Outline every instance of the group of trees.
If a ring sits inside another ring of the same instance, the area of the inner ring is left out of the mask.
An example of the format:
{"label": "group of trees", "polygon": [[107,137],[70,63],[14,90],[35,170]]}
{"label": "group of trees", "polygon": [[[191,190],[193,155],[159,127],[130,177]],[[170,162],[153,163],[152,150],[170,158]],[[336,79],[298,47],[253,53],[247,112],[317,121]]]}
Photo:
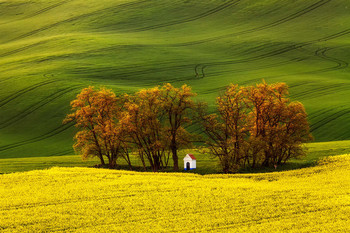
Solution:
{"label": "group of trees", "polygon": [[195,95],[187,85],[184,85],[180,88],[175,88],[170,84],[166,84],[161,87],[156,87],[148,89],[144,89],[132,95],[125,94],[117,97],[111,90],[102,89],[96,90],[92,87],[83,89],[71,103],[73,113],[69,114],[64,121],[65,123],[73,121],[80,130],[75,136],[75,140],[74,149],[81,154],[83,158],[98,157],[103,165],[105,164],[104,158],[108,158],[109,163],[109,167],[113,168],[117,166],[117,159],[123,158],[132,169],[129,153],[133,151],[137,153],[145,169],[147,168],[147,162],[154,172],[168,167],[171,155],[173,162],[174,170],[178,170],[178,149],[191,145],[190,136],[185,127],[192,122],[188,116],[195,105],[192,99]]}
{"label": "group of trees", "polygon": [[300,102],[292,102],[287,98],[288,92],[288,86],[284,83],[280,83],[269,85],[264,82],[255,86],[241,87],[231,84],[221,96],[217,98],[217,113],[208,115],[204,110],[199,111],[199,116],[204,128],[204,133],[208,136],[207,144],[212,154],[218,157],[224,172],[235,172],[239,168],[248,166],[253,168],[260,166],[280,165],[290,159],[299,157],[304,154],[303,143],[312,139],[307,120],[307,115],[303,106]]}
{"label": "group of trees", "polygon": [[196,136],[185,129],[195,121],[198,127],[202,129],[202,136],[212,155],[218,156],[224,173],[235,172],[239,168],[248,166],[252,167],[276,165],[284,163],[289,159],[301,156],[304,152],[302,144],[311,139],[306,111],[300,102],[292,102],[287,98],[288,92],[288,86],[283,83],[269,85],[264,82],[255,86],[241,87],[232,84],[217,98],[215,114],[209,114],[207,104],[194,101],[195,94],[187,84],[177,88],[170,84],[142,90],[131,95],[127,94],[117,96],[110,90],[104,89],[96,90],[92,87],[86,88],[71,102],[72,113],[68,114],[64,122],[74,121],[79,130],[75,136],[74,149],[86,159],[90,157],[98,157],[104,166],[106,158],[110,168],[116,167],[118,159],[124,159],[132,170],[130,152],[136,152],[145,169],[150,166],[153,171],[162,170],[168,166],[170,158],[173,162],[174,170],[178,170],[178,150],[190,146]]}

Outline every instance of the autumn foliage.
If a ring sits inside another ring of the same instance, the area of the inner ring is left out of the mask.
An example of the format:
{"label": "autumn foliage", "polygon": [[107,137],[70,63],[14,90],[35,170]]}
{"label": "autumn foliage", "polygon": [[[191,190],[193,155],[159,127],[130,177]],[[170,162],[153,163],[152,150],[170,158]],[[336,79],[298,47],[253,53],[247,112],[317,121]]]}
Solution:
{"label": "autumn foliage", "polygon": [[209,114],[205,103],[199,103],[192,100],[196,95],[187,84],[177,88],[169,84],[141,90],[133,94],[116,95],[110,90],[104,89],[96,90],[92,87],[83,89],[71,103],[73,113],[67,115],[65,122],[74,121],[79,130],[75,136],[74,148],[83,158],[98,157],[104,166],[106,158],[110,167],[116,167],[118,159],[124,159],[132,169],[129,153],[135,152],[146,170],[149,165],[153,171],[163,170],[169,166],[171,159],[175,170],[179,170],[177,150],[190,146],[194,136],[185,129],[192,124],[193,118],[196,114],[196,122],[202,126],[203,133],[206,137],[205,141],[212,154],[218,157],[224,173],[236,172],[239,168],[278,165],[282,164],[292,158],[301,157],[304,153],[303,144],[311,139],[307,117],[304,107],[300,102],[292,102],[288,97],[288,87],[285,83],[268,84],[264,82],[254,86],[240,87],[231,83],[226,89],[216,100],[216,114]]}
{"label": "autumn foliage", "polygon": [[161,102],[160,97],[161,93],[159,87],[142,90],[131,96],[127,96],[128,100],[125,105],[125,110],[121,119],[123,127],[127,133],[145,168],[146,167],[146,159],[154,172],[166,167],[168,163],[168,159],[166,157],[168,145],[166,138],[166,133],[161,120],[163,116],[163,113],[160,102]]}
{"label": "autumn foliage", "polygon": [[204,128],[204,132],[208,137],[207,144],[213,154],[218,157],[224,172],[235,172],[239,168],[248,166],[253,167],[262,166],[279,165],[284,163],[289,159],[302,156],[304,152],[303,148],[303,144],[312,138],[309,131],[309,125],[307,121],[307,115],[303,106],[300,102],[292,102],[287,98],[288,92],[288,86],[284,83],[280,83],[268,85],[266,82],[254,86],[244,87],[240,87],[231,84],[221,96],[217,98],[217,114],[205,114],[205,111],[200,111],[199,116]]}
{"label": "autumn foliage", "polygon": [[105,164],[105,158],[107,158],[110,167],[115,167],[118,158],[124,158],[131,167],[128,146],[123,129],[122,129],[118,120],[121,114],[122,102],[123,100],[115,95],[112,91],[104,89],[97,91],[92,87],[81,90],[83,91],[79,94],[78,94],[76,99],[71,102],[73,113],[68,115],[64,121],[65,122],[74,121],[76,127],[80,129],[75,136],[75,140],[74,149],[81,154],[82,158],[86,159],[90,157],[98,157],[103,165]]}
{"label": "autumn foliage", "polygon": [[178,158],[177,153],[178,149],[191,145],[190,135],[184,127],[192,122],[188,116],[194,105],[192,98],[195,95],[187,85],[184,85],[180,88],[176,88],[169,84],[162,86],[141,90],[133,94],[125,94],[117,97],[111,90],[102,89],[96,90],[92,87],[83,89],[81,93],[71,103],[73,113],[68,114],[64,122],[74,121],[79,130],[75,136],[75,140],[74,149],[81,154],[83,158],[98,157],[103,165],[105,164],[104,158],[108,158],[110,167],[115,167],[119,158],[125,159],[131,168],[129,153],[134,152],[137,154],[145,169],[149,165],[153,171],[164,170],[169,164],[169,158],[172,157],[174,166],[174,170],[178,170]]}

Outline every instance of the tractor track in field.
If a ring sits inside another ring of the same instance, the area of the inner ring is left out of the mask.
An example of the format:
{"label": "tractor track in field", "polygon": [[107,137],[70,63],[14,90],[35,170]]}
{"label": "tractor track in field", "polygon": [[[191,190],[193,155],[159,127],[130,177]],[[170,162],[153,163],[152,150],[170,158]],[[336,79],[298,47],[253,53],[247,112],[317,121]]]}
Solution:
{"label": "tractor track in field", "polygon": [[312,124],[311,123],[310,132],[312,132],[318,129],[335,120],[345,115],[350,114],[350,108],[346,108],[348,109],[344,109],[337,112],[328,116],[327,117],[320,120]]}
{"label": "tractor track in field", "polygon": [[316,72],[325,72],[337,70],[344,69],[348,67],[349,66],[348,62],[335,58],[327,56],[326,53],[326,52],[337,48],[331,48],[325,47],[327,48],[322,48],[315,51],[315,56],[317,56],[325,60],[330,61],[336,63],[336,66],[319,70]]}
{"label": "tractor track in field", "polygon": [[243,72],[247,72],[256,71],[264,69],[274,68],[290,64],[301,62],[307,60],[307,58],[293,58],[288,61],[284,61],[271,64],[258,66],[254,66],[254,68],[233,69],[224,69],[221,71],[216,71],[209,73],[212,75],[222,75],[227,73],[234,74]]}
{"label": "tractor track in field", "polygon": [[304,15],[312,11],[317,9],[322,6],[332,1],[333,0],[321,0],[303,9],[285,17],[277,20],[271,23],[258,27],[237,32],[215,37],[190,42],[180,43],[173,44],[173,45],[182,46],[187,46],[200,44],[231,37],[244,35],[250,33],[252,33],[272,28],[281,24],[288,22]]}
{"label": "tractor track in field", "polygon": [[[317,39],[306,42],[290,45],[267,53],[252,57],[243,59],[223,61],[207,63],[202,63],[200,64],[202,67],[206,68],[210,66],[215,66],[235,64],[251,62],[268,58],[275,56],[310,45],[321,42],[330,40],[346,35],[350,33],[350,29],[347,29],[319,39]],[[152,74],[162,72],[173,72],[174,68],[175,70],[184,69],[193,70],[193,67],[195,67],[195,75],[200,76],[199,71],[196,72],[196,68],[198,71],[198,64],[182,64],[184,65],[179,65],[160,67],[154,67],[146,69],[142,65],[138,66],[138,68],[143,68],[142,70],[135,70],[135,66],[133,66],[133,70],[131,71],[124,67],[124,72],[119,73],[115,73],[114,76],[119,76],[119,79],[125,79],[129,80],[129,77],[136,76]],[[333,62],[337,61],[343,65],[337,65],[337,69],[347,67],[347,63],[338,59],[328,57],[329,61],[331,58]],[[192,75],[182,79],[176,78],[172,81],[183,81],[193,79]],[[75,73],[81,73],[81,70],[76,70]],[[116,68],[113,70],[119,71],[122,69]],[[165,63],[162,64],[170,64],[173,62]],[[202,78],[205,76],[202,72]],[[326,69],[329,71],[330,67]],[[307,71],[302,73],[308,73]],[[294,59],[299,59],[298,57]],[[70,72],[73,74],[75,72]],[[169,79],[164,81],[169,81]]]}
{"label": "tractor track in field", "polygon": [[[199,43],[209,42],[214,40],[221,39],[227,37],[239,35],[262,30],[272,27],[296,18],[313,10],[331,1],[332,0],[320,0],[320,1],[309,6],[300,11],[281,19],[269,24],[255,28],[231,34],[218,37],[201,40]],[[71,22],[86,17],[106,11],[106,9],[102,9],[96,11],[77,16],[58,22],[53,24],[47,25],[43,27],[27,33],[21,35],[6,42],[6,43],[13,41],[25,38],[41,32],[60,25],[62,24]],[[29,45],[22,48],[19,48],[13,51],[14,52],[10,51],[0,56],[8,56],[39,44],[40,42],[34,45]],[[115,8],[122,8],[140,4],[148,1],[146,0],[141,0],[141,1],[131,3],[121,4]],[[192,41],[190,44],[188,43],[178,44],[176,45],[191,45]],[[236,4],[240,1],[235,2],[235,1],[229,4]],[[229,7],[227,6],[221,6],[220,10],[223,7]],[[210,11],[216,10],[213,10],[217,8],[215,8]]]}
{"label": "tractor track in field", "polygon": [[41,14],[46,12],[63,5],[67,3],[72,2],[72,0],[65,0],[60,2],[59,2],[44,8],[40,9],[40,10],[35,12],[31,14],[30,14],[24,18],[22,18],[22,20],[25,19],[37,16]]}
{"label": "tractor track in field", "polygon": [[311,84],[315,82],[313,81],[302,81],[304,82],[299,82],[295,84],[287,85],[289,86],[289,90],[290,89],[298,87],[305,85]]}
{"label": "tractor track in field", "polygon": [[[182,68],[186,68],[190,71],[191,69],[192,71],[195,64],[186,64],[182,65],[178,65],[161,67],[151,67],[146,69],[138,70],[137,70],[130,68],[133,71],[127,70],[124,72],[116,73],[113,75],[119,78],[117,79],[126,80],[130,80],[130,78],[128,77],[134,76],[145,75],[157,73],[162,72],[172,72],[175,70],[184,69]],[[77,69],[75,70],[77,71],[72,71],[69,73],[73,74],[77,74],[81,73],[81,70]],[[121,69],[117,68],[110,68],[109,71],[113,70],[118,71]],[[150,80],[150,76],[145,79]],[[191,78],[193,78],[193,75],[191,75]],[[93,70],[96,71],[96,69]]]}
{"label": "tractor track in field", "polygon": [[[350,34],[350,29],[345,29],[347,30],[340,31],[325,37],[304,42],[290,45],[259,55],[246,58],[242,59],[222,61],[203,63],[199,64],[207,68],[213,66],[219,66],[237,64],[252,62],[269,58],[279,55],[311,45],[318,43],[327,41],[341,37]],[[122,72],[117,72],[121,69],[118,68],[112,69],[116,71],[114,76],[122,80],[130,80],[130,77],[149,75],[162,72],[172,72],[175,70],[188,69],[189,71],[193,70],[193,67],[196,67],[198,64],[184,64],[180,65],[166,66],[160,67],[158,66],[147,68],[146,69],[142,66],[140,66],[141,70],[139,69],[134,69],[130,68],[130,70],[126,69]],[[164,80],[164,82],[172,80],[177,81],[193,80],[193,75],[189,75],[186,79],[182,78],[170,79]],[[73,74],[82,72],[78,69],[71,73]],[[146,80],[150,81],[148,76]],[[139,82],[143,80],[138,79]],[[263,77],[259,78],[262,79]]]}
{"label": "tractor track in field", "polygon": [[335,141],[348,140],[349,138],[348,134],[349,134],[347,130],[346,130],[341,134],[337,134],[339,135],[335,137],[334,140]]}
{"label": "tractor track in field", "polygon": [[37,83],[33,85],[29,86],[14,93],[0,100],[0,107],[2,107],[10,102],[23,95],[31,91],[43,86],[51,84],[57,82],[56,80],[47,80],[49,81],[45,81]]}
{"label": "tractor track in field", "polygon": [[47,43],[45,41],[41,41],[41,42],[34,43],[26,46],[21,47],[17,49],[6,52],[2,54],[0,54],[0,58],[1,58],[19,53],[31,48],[35,47],[39,45]]}
{"label": "tractor track in field", "polygon": [[[200,94],[210,94],[216,92],[224,91],[227,87],[227,85],[219,87],[210,89],[209,89],[205,91],[197,92]],[[237,83],[238,85],[242,86],[253,83],[256,83],[262,80],[262,78],[254,78],[256,79],[252,79],[241,82],[240,83],[238,79]],[[303,82],[305,83],[294,85],[293,87],[291,84],[290,88],[291,88],[302,85],[310,83],[313,83],[311,82]]]}
{"label": "tractor track in field", "polygon": [[45,98],[22,111],[18,113],[14,116],[0,123],[0,129],[6,128],[7,127],[15,123],[29,115],[37,110],[42,107],[63,96],[64,95],[69,93],[82,87],[81,85],[76,85],[75,87],[71,87],[67,89],[63,89],[50,95],[45,97]]}
{"label": "tractor track in field", "polygon": [[54,156],[59,156],[71,154],[73,153],[73,149],[67,149],[69,150],[60,151],[52,154],[47,157]]}
{"label": "tractor track in field", "polygon": [[199,79],[203,79],[205,77],[205,73],[204,70],[206,67],[205,65],[199,64],[197,65],[196,65],[194,69],[195,73],[195,78]]}
{"label": "tractor track in field", "polygon": [[[240,63],[251,62],[267,58],[278,55],[313,44],[319,42],[330,40],[350,33],[350,29],[345,30],[323,38],[302,43],[292,45],[279,49],[260,55],[249,58],[237,60],[233,60],[217,62],[207,63],[201,65],[208,67],[208,66],[223,65],[236,64]],[[180,69],[186,68],[190,69],[198,64],[190,64],[188,65],[182,65],[163,67],[160,68],[158,67],[148,69],[128,71],[121,73],[116,73],[115,76],[122,76],[119,78],[123,78],[130,79],[127,77],[138,75],[144,75],[151,74],[159,72],[166,72],[171,71],[174,69]],[[322,0],[303,10],[302,12],[306,13],[306,11],[310,11],[325,4],[331,0]],[[87,14],[68,19],[64,21],[59,22],[53,25],[61,24],[62,23],[67,22],[67,20],[74,20],[81,17],[85,17]],[[193,79],[193,76],[189,76],[188,79]],[[94,14],[97,12],[91,12],[90,14]],[[146,1],[139,1],[138,3]],[[300,13],[294,13],[299,15]],[[49,27],[53,27],[51,24]],[[135,5],[136,3],[131,3]]]}
{"label": "tractor track in field", "polygon": [[[310,89],[293,95],[293,98],[300,99],[298,98],[303,98],[307,96],[310,98],[310,94],[312,98],[313,98],[330,93],[334,93],[334,91],[339,91],[345,89],[345,90],[348,89],[349,85],[350,84],[346,84],[342,83],[344,84],[334,84],[326,86],[318,87],[319,88],[310,87]],[[315,95],[316,94],[318,95]]]}
{"label": "tractor track in field", "polygon": [[17,77],[7,77],[9,78],[0,79],[0,83],[3,82],[16,78]]}
{"label": "tractor track in field", "polygon": [[310,71],[294,73],[286,74],[282,75],[278,75],[269,77],[270,78],[283,77],[295,75],[299,75],[316,74],[320,73],[327,72],[335,71],[348,68],[349,65],[347,61],[342,60],[332,57],[326,55],[326,52],[331,50],[339,48],[340,47],[337,47],[333,48],[321,48],[317,49],[314,53],[314,56],[320,57],[322,59],[328,61],[332,61],[330,62],[336,63],[336,65],[331,67],[314,70]]}
{"label": "tractor track in field", "polygon": [[244,59],[224,61],[214,62],[208,64],[211,65],[220,65],[235,64],[255,61],[260,60],[278,55],[283,54],[290,51],[302,48],[306,46],[312,45],[316,43],[328,41],[334,39],[350,34],[350,28],[345,30],[344,30],[330,35],[325,37],[308,41],[300,43],[290,45],[267,53],[252,57]]}
{"label": "tractor track in field", "polygon": [[[222,86],[214,88],[209,89],[204,91],[198,92],[198,94],[212,94],[210,93],[225,91],[225,90],[228,86],[229,85],[225,85],[223,86]],[[258,82],[262,80],[261,78],[257,78],[253,79],[247,80],[240,82],[238,79],[236,83],[237,84],[241,86],[243,86],[250,83],[254,83]]]}
{"label": "tractor track in field", "polygon": [[[16,20],[15,21],[18,21],[28,19],[39,15],[56,8],[65,4],[69,2],[72,2],[72,0],[65,0],[54,4],[41,9],[35,12],[34,12]],[[14,22],[14,21],[9,21],[1,23],[0,24],[1,25],[3,25]]]}
{"label": "tractor track in field", "polygon": [[[257,61],[283,54],[294,50],[300,49],[306,46],[312,45],[317,43],[322,42],[328,41],[334,39],[350,34],[350,29],[346,29],[346,30],[341,31],[322,38],[316,39],[309,41],[295,44],[284,47],[267,53],[255,56],[249,58],[234,60],[222,61],[207,63],[203,63],[201,64],[207,66],[205,67],[214,66],[227,65],[244,63]],[[337,69],[342,69],[347,67],[347,62],[336,59],[342,65],[336,65]],[[331,60],[335,62],[335,58],[331,58],[333,59]],[[336,67],[332,67],[333,70]],[[330,68],[327,68],[327,72],[328,70]],[[306,73],[308,72],[303,72]]]}
{"label": "tractor track in field", "polygon": [[[324,108],[313,112],[309,114],[308,115],[308,119],[311,121],[315,121],[312,119],[317,119],[318,116],[322,116],[327,114],[331,112],[333,112],[337,110],[337,108]],[[324,120],[324,118],[321,119],[316,121],[310,125],[310,127],[314,127],[317,123],[318,122]],[[343,107],[345,106],[341,106],[339,107]]]}
{"label": "tractor track in field", "polygon": [[14,143],[9,144],[1,146],[0,147],[0,151],[4,151],[18,147],[29,144],[37,142],[50,138],[59,134],[67,130],[73,126],[74,126],[74,123],[67,123],[69,124],[62,125],[50,131],[38,136],[25,140]]}
{"label": "tractor track in field", "polygon": [[[283,54],[294,50],[300,49],[306,46],[312,45],[318,43],[327,41],[341,37],[350,34],[350,29],[346,29],[346,30],[341,31],[322,38],[312,40],[287,46],[267,53],[255,56],[248,58],[236,60],[221,61],[208,63],[202,63],[201,65],[208,67],[213,66],[228,65],[244,63],[257,61]],[[333,59],[331,60],[338,63],[337,67],[327,68],[326,71],[330,71],[336,69],[342,69],[348,67],[347,62],[339,60],[340,59],[331,58],[327,57],[328,60]],[[302,72],[306,74],[309,72]],[[298,59],[300,58],[296,58],[294,59]],[[175,67],[178,68],[180,67]],[[311,71],[314,72],[316,71]]]}
{"label": "tractor track in field", "polygon": [[[209,73],[212,75],[219,75],[231,72],[235,73],[249,71],[253,71],[270,68],[277,67],[298,62],[304,61],[307,58],[294,58],[288,61],[285,61],[272,64],[265,65],[251,69],[247,70],[248,69],[241,69],[239,70],[235,69],[231,69],[223,71],[213,72]],[[213,88],[198,93],[202,94],[209,94],[220,91],[222,91],[228,86],[221,86],[223,87]],[[258,78],[256,79],[252,79],[247,81],[241,82],[238,81],[240,80],[237,80],[237,84],[242,85],[249,84],[247,83],[257,82],[262,80],[262,78]]]}
{"label": "tractor track in field", "polygon": [[112,8],[105,8],[91,12],[76,16],[51,24],[42,27],[32,31],[23,34],[11,39],[4,42],[3,43],[3,44],[23,39],[34,35],[47,30],[61,25],[66,23],[70,23],[80,19],[95,15],[106,11],[110,11],[112,9],[121,9],[141,4],[147,2],[147,0],[138,0],[140,1],[130,3],[126,3],[118,5]]}
{"label": "tractor track in field", "polygon": [[131,29],[124,32],[140,32],[144,31],[157,29],[170,26],[186,23],[198,20],[212,15],[222,11],[230,7],[237,5],[241,0],[231,0],[227,2],[225,2],[225,3],[207,11],[194,16],[189,17],[164,23],[149,26],[133,29]]}

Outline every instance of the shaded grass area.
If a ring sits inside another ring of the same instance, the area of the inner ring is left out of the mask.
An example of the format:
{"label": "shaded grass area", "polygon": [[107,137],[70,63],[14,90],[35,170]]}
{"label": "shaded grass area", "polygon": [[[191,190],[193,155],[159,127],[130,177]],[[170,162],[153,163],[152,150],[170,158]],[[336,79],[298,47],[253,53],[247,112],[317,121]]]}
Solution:
{"label": "shaded grass area", "polygon": [[[0,173],[6,173],[30,171],[30,170],[47,169],[53,167],[92,167],[100,163],[98,159],[91,159],[87,161],[82,161],[79,155],[64,155],[62,156],[32,157],[28,158],[18,158],[0,159]],[[350,141],[337,141],[335,142],[309,143],[306,146],[308,152],[305,158],[298,159],[294,159],[282,166],[280,166],[276,169],[272,167],[268,168],[248,169],[241,169],[238,173],[260,173],[282,171],[297,169],[314,166],[320,160],[326,157],[350,153]],[[180,159],[179,163],[180,167],[180,172],[186,173],[205,174],[210,174],[221,173],[221,169],[217,159],[209,154],[203,154],[195,150],[184,150],[180,152]],[[183,168],[184,164],[182,158],[188,153],[194,154],[197,159],[197,169],[189,171],[184,171]],[[134,171],[145,171],[140,161],[135,156],[131,156]],[[124,170],[130,170],[125,161],[119,160],[117,169]],[[165,172],[172,172],[172,168],[170,167],[165,170]],[[152,171],[149,167],[147,171]]]}

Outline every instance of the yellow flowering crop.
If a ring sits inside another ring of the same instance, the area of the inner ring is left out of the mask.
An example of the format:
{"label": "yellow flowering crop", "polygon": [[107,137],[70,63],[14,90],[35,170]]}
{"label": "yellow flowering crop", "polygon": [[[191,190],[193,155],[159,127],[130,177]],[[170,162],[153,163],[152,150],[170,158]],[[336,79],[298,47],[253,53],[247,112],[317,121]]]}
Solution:
{"label": "yellow flowering crop", "polygon": [[278,173],[223,175],[204,175],[173,173],[146,173],[86,168],[55,168],[44,170],[0,175],[0,232],[160,232],[327,232],[350,232],[350,154],[328,158],[315,167]]}

